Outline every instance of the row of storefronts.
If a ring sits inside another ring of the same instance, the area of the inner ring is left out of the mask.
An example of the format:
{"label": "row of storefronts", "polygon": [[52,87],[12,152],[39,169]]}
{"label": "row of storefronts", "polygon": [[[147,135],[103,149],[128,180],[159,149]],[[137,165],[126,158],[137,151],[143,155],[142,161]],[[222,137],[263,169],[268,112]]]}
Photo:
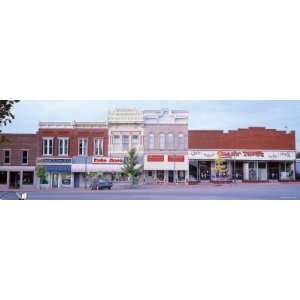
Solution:
{"label": "row of storefronts", "polygon": [[[260,182],[296,179],[296,144],[294,131],[289,132],[259,127],[253,127],[226,132],[219,130],[188,130],[188,111],[163,109],[140,112],[134,109],[116,109],[108,114],[108,120],[104,122],[40,122],[37,134],[2,134],[4,141],[0,145],[0,189],[62,188],[86,188],[94,176],[110,179],[116,182],[129,180],[122,171],[129,149],[133,148],[137,150],[139,165],[144,169],[140,179],[140,183],[151,184],[182,184],[206,182],[220,179],[250,182]],[[222,175],[218,170],[219,159],[222,158],[223,170]]]}

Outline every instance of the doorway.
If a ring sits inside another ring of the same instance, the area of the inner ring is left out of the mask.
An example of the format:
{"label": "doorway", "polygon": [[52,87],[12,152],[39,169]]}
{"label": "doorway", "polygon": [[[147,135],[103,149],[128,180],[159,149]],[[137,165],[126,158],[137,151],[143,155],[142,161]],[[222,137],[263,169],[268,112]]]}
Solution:
{"label": "doorway", "polygon": [[57,173],[53,173],[52,176],[52,188],[58,188],[58,180],[59,174]]}
{"label": "doorway", "polygon": [[75,188],[79,188],[80,186],[80,173],[74,173],[74,186]]}
{"label": "doorway", "polygon": [[170,183],[174,183],[174,171],[168,171],[168,182]]}
{"label": "doorway", "polygon": [[20,187],[20,172],[10,172],[10,176],[9,185],[10,188],[19,189]]}

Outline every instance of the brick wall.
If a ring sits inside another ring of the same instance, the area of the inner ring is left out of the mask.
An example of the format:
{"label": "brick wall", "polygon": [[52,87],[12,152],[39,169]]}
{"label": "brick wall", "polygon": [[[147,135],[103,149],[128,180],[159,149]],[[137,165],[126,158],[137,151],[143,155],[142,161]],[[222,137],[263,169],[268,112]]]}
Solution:
{"label": "brick wall", "polygon": [[227,133],[222,131],[208,130],[189,130],[189,149],[250,149],[273,150],[296,150],[295,130],[288,133],[284,131],[280,131],[273,129],[267,129],[263,127],[250,127],[245,129],[231,130]]}
{"label": "brick wall", "polygon": [[58,137],[65,137],[69,138],[69,156],[78,156],[78,143],[79,138],[88,138],[88,155],[93,156],[93,148],[94,138],[103,138],[103,148],[104,156],[108,156],[108,131],[106,128],[96,129],[86,128],[88,129],[75,129],[39,129],[37,134],[38,138],[38,155],[42,156],[43,147],[42,143],[44,137],[50,137],[54,138],[54,146],[53,150],[54,150],[53,156],[58,156]]}
{"label": "brick wall", "polygon": [[4,149],[11,150],[11,161],[10,165],[17,166],[23,165],[21,162],[22,158],[22,154],[21,150],[28,150],[28,166],[34,166],[36,161],[37,153],[37,136],[34,134],[0,134],[0,138],[2,142],[0,144],[0,165],[4,165]]}

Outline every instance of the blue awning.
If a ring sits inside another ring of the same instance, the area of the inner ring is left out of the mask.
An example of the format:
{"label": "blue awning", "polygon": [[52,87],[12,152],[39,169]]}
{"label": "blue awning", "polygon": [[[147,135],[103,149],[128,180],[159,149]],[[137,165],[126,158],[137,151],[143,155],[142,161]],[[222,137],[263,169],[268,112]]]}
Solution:
{"label": "blue awning", "polygon": [[44,167],[46,171],[46,172],[53,173],[71,173],[71,165],[48,165],[44,166]]}

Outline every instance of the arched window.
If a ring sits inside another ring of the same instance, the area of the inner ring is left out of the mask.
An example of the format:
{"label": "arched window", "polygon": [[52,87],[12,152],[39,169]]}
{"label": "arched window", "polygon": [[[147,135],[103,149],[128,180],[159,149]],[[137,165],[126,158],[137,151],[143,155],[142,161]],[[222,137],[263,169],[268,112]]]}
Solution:
{"label": "arched window", "polygon": [[165,137],[164,133],[160,133],[159,140],[160,149],[163,150],[165,147]]}
{"label": "arched window", "polygon": [[149,135],[149,146],[148,144],[149,148],[150,149],[154,149],[154,135],[155,134],[151,133]]}
{"label": "arched window", "polygon": [[178,149],[183,150],[184,148],[184,137],[183,133],[179,133],[177,137],[177,145]]}
{"label": "arched window", "polygon": [[168,149],[174,149],[174,138],[173,133],[168,133]]}

